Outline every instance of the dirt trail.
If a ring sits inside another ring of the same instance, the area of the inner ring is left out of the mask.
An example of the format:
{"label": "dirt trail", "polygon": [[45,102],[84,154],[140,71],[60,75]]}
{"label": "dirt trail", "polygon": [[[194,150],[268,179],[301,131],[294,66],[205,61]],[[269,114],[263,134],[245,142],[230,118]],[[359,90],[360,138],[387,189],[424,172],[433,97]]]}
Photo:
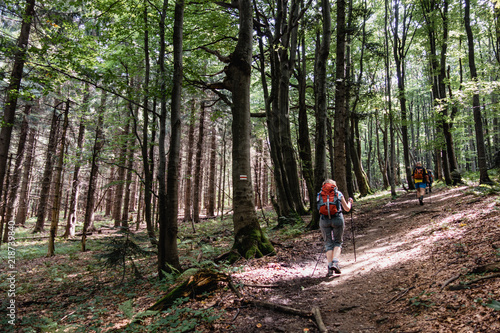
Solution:
{"label": "dirt trail", "polygon": [[[488,261],[498,260],[491,245],[500,242],[500,229],[498,203],[495,209],[495,197],[476,197],[466,192],[466,186],[449,189],[434,189],[433,193],[425,198],[423,207],[419,205],[414,193],[403,194],[393,202],[381,201],[376,207],[358,203],[352,216],[355,227],[356,257],[355,262],[351,234],[351,214],[345,214],[346,228],[341,264],[342,275],[326,278],[326,260],[322,254],[323,244],[320,231],[314,231],[277,246],[278,256],[249,261],[245,272],[234,275],[235,280],[244,284],[244,297],[285,305],[297,309],[308,310],[315,306],[319,307],[324,322],[329,332],[460,332],[477,331],[492,332],[499,313],[483,306],[479,309],[472,304],[467,313],[459,307],[473,303],[472,297],[491,297],[500,301],[499,279],[490,280],[488,285],[475,291],[482,295],[452,294],[441,290],[441,284],[453,276],[477,265],[479,260]],[[237,305],[229,309],[233,332],[319,332],[312,319],[251,306]],[[450,303],[447,299],[454,296],[458,303],[449,310]],[[476,242],[470,245],[468,239],[482,237],[484,242]],[[468,255],[456,254],[457,248]],[[481,317],[476,319],[476,308]],[[469,234],[469,229],[479,235]],[[481,223],[490,219],[493,223]]]}

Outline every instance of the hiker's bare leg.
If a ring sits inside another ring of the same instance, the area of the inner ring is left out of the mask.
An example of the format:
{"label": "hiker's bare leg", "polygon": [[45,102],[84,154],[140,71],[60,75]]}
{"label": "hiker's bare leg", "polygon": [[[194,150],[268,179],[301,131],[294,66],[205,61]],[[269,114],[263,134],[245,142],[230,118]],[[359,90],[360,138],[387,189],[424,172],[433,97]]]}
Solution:
{"label": "hiker's bare leg", "polygon": [[338,260],[340,256],[341,252],[341,247],[336,246],[333,250],[330,250],[326,252],[327,261],[328,263],[332,262],[334,258]]}
{"label": "hiker's bare leg", "polygon": [[334,247],[332,261],[334,257],[336,259],[338,260],[340,257],[341,251],[341,247]]}
{"label": "hiker's bare leg", "polygon": [[331,263],[333,259],[334,255],[333,257],[334,250],[329,250],[326,252],[327,262],[330,263]]}

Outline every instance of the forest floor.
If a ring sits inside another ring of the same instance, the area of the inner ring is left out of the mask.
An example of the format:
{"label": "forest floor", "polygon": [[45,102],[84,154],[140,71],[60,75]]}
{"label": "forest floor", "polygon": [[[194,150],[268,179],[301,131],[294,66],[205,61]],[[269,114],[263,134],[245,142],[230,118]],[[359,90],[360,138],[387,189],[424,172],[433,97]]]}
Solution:
{"label": "forest floor", "polygon": [[[327,268],[320,231],[285,232],[268,230],[277,252],[276,256],[240,261],[226,268],[240,293],[239,297],[226,286],[211,295],[189,300],[165,313],[161,320],[151,319],[145,311],[165,293],[169,286],[156,282],[156,255],[135,260],[137,277],[128,271],[102,266],[96,258],[110,249],[106,238],[117,233],[107,227],[89,238],[90,251],[82,253],[76,240],[56,244],[56,257],[42,256],[47,247],[44,238],[35,239],[30,243],[19,239],[16,282],[16,326],[8,325],[6,308],[8,291],[6,255],[2,247],[0,270],[2,301],[0,312],[0,332],[141,332],[320,332],[317,319],[308,313],[316,306],[328,332],[500,332],[500,196],[486,188],[474,186],[436,187],[425,197],[423,206],[419,205],[414,192],[399,192],[397,199],[391,200],[387,193],[356,201],[353,214],[345,214],[346,229],[341,264],[342,274],[326,278]],[[180,246],[181,256],[191,254],[200,261],[200,253],[209,261],[209,249],[227,250],[231,244],[230,223],[215,235],[199,238],[208,231],[200,224],[196,234],[189,232],[190,226],[186,224]],[[141,325],[130,326],[131,318],[145,316]],[[302,311],[301,315],[290,313],[291,309]],[[352,236],[354,225],[355,251]]]}

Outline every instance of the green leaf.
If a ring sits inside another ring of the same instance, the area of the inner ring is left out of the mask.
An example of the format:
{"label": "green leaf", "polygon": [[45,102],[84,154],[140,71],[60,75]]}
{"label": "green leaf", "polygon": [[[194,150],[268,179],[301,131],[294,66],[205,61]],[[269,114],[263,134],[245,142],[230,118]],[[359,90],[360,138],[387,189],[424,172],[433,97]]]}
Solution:
{"label": "green leaf", "polygon": [[500,302],[499,302],[495,300],[491,300],[487,305],[486,303],[486,306],[493,309],[497,311],[500,311]]}

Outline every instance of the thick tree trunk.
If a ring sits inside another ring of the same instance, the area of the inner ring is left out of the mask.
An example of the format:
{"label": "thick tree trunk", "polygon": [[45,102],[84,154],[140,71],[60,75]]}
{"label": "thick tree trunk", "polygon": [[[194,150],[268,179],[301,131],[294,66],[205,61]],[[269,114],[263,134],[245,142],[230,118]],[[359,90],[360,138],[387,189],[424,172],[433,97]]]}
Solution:
{"label": "thick tree trunk", "polygon": [[27,0],[22,21],[21,29],[14,52],[14,63],[12,69],[8,86],[6,92],[6,100],[5,100],[3,116],[0,120],[1,125],[0,136],[0,198],[2,197],[3,187],[2,185],[4,181],[6,170],[12,132],[17,104],[23,73],[24,65],[27,60],[27,52],[31,26],[34,18],[35,10],[35,0]]}
{"label": "thick tree trunk", "polygon": [[[326,0],[321,0],[322,16],[322,37],[317,33],[317,49],[316,53],[314,75],[315,79],[314,83],[315,101],[315,116],[316,120],[315,139],[314,176],[314,196],[320,189],[323,182],[327,177],[327,164],[326,159],[327,133],[328,123],[332,121],[327,116],[327,108],[328,104],[327,97],[327,71],[326,67],[330,48],[331,38],[331,22],[330,3]],[[317,208],[315,199],[313,199],[313,212],[311,221],[308,227],[310,229],[319,229],[319,212]]]}
{"label": "thick tree trunk", "polygon": [[[305,212],[300,193],[300,183],[298,177],[298,170],[291,138],[289,114],[289,96],[290,78],[295,65],[295,53],[297,42],[297,34],[299,14],[299,1],[295,0],[290,2],[278,0],[275,15],[273,19],[276,23],[274,32],[269,29],[263,32],[268,41],[270,55],[271,81],[272,88],[270,97],[265,90],[266,104],[266,114],[268,125],[268,132],[271,149],[271,155],[273,162],[277,187],[277,197],[278,215],[287,216],[294,212],[301,214]],[[267,84],[263,75],[263,85],[267,90]],[[261,44],[261,57],[265,56]],[[264,72],[264,65],[261,65],[261,71]],[[261,26],[269,26],[264,24]]]}
{"label": "thick tree trunk", "polygon": [[335,106],[335,111],[334,134],[335,139],[334,146],[334,163],[335,169],[334,174],[334,178],[340,191],[348,196],[348,189],[346,175],[346,137],[347,115],[346,102],[347,98],[346,91],[345,55],[346,41],[346,27],[345,0],[339,0],[337,3],[337,36],[336,59]]}
{"label": "thick tree trunk", "polygon": [[233,139],[233,163],[232,170],[234,191],[233,196],[233,203],[234,213],[233,217],[234,233],[234,241],[233,248],[242,256],[246,258],[257,257],[274,253],[274,248],[261,229],[258,221],[253,199],[254,198],[251,177],[250,154],[250,89],[252,54],[253,26],[252,8],[249,1],[239,1],[239,27],[238,42],[231,56],[230,62],[226,69],[226,85],[232,93],[232,107],[233,121],[232,125]]}
{"label": "thick tree trunk", "polygon": [[[164,147],[167,111],[166,106],[166,101],[162,99],[160,122],[160,161],[158,178],[160,183],[159,194],[160,225],[158,251],[158,271],[160,279],[164,277],[164,272],[171,272],[172,268],[181,270],[177,245],[178,224],[177,226],[178,211],[179,171],[181,123],[181,108],[183,65],[182,59],[183,49],[184,0],[177,0],[175,4],[173,43],[173,54],[174,66],[171,108],[171,129],[170,148],[166,178],[165,174],[165,151]],[[168,0],[164,0],[160,25],[160,72],[165,74],[164,62],[165,48],[165,18]],[[166,92],[166,83],[162,83],[161,88],[164,97]]]}
{"label": "thick tree trunk", "polygon": [[[476,143],[477,147],[478,163],[480,174],[480,178],[479,180],[480,184],[491,184],[492,182],[488,175],[486,159],[486,154],[481,114],[481,110],[479,94],[475,93],[472,100],[473,106],[473,112],[475,124]],[[469,65],[472,81],[477,84],[477,72],[475,63],[474,42],[470,21],[470,0],[465,0],[464,22],[468,40]],[[474,91],[480,91],[478,89]]]}

